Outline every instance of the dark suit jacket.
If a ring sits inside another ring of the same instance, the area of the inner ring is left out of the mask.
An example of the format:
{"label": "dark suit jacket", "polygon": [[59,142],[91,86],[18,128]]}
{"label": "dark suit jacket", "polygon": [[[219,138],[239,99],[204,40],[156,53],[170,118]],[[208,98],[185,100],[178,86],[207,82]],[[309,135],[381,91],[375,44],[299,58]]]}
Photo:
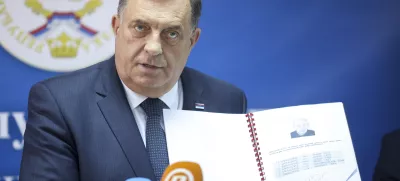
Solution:
{"label": "dark suit jacket", "polygon": [[296,138],[300,137],[311,136],[315,135],[315,131],[311,130],[307,130],[307,131],[304,135],[300,135],[295,131],[291,132],[291,138]]}
{"label": "dark suit jacket", "polygon": [[400,181],[400,130],[398,130],[387,134],[382,138],[381,149],[380,153],[379,158],[376,165],[375,170],[373,177],[373,181]]}
{"label": "dark suit jacket", "polygon": [[[24,146],[19,181],[48,181],[52,180],[63,181],[124,181],[128,178],[139,176],[155,180],[151,165],[135,120],[128,103],[123,88],[116,71],[114,58],[84,69],[37,83],[31,88],[28,106],[28,118],[24,140]],[[184,94],[183,110],[193,110],[196,103],[204,103],[206,112],[235,113],[246,113],[247,103],[245,95],[241,90],[225,82],[216,79],[189,68],[185,68],[181,77]]]}

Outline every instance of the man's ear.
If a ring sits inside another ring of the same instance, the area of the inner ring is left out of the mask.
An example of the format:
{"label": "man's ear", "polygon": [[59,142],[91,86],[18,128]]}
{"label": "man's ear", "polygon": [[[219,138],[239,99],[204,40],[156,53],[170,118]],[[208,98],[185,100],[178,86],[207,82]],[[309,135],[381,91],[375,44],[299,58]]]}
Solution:
{"label": "man's ear", "polygon": [[201,29],[200,28],[196,28],[193,32],[191,37],[190,40],[191,41],[190,48],[192,49],[198,41],[201,33]]}
{"label": "man's ear", "polygon": [[120,17],[118,15],[114,15],[112,18],[112,26],[114,34],[117,35],[118,32],[120,27]]}

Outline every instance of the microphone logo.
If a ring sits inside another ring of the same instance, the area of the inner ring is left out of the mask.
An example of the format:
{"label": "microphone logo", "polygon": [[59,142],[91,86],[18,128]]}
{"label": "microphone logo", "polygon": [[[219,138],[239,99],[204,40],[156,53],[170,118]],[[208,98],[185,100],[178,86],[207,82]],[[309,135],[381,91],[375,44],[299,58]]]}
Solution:
{"label": "microphone logo", "polygon": [[168,166],[163,175],[162,180],[163,181],[203,181],[200,165],[192,162],[178,162]]}

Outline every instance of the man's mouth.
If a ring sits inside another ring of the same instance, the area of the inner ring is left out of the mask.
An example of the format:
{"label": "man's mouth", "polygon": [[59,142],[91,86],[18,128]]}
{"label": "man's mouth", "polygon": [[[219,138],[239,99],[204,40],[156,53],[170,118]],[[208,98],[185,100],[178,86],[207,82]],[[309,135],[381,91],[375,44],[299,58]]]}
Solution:
{"label": "man's mouth", "polygon": [[162,68],[160,67],[148,64],[139,64],[147,68],[151,68],[155,69],[158,68]]}

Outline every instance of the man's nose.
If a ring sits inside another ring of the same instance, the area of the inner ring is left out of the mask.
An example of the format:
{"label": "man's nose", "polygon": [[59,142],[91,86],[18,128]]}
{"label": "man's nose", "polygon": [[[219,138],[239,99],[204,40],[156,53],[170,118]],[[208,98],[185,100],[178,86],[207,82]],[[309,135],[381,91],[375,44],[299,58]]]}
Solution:
{"label": "man's nose", "polygon": [[147,53],[152,56],[156,56],[162,54],[162,50],[161,41],[159,34],[153,34],[147,41],[145,46],[144,48]]}

